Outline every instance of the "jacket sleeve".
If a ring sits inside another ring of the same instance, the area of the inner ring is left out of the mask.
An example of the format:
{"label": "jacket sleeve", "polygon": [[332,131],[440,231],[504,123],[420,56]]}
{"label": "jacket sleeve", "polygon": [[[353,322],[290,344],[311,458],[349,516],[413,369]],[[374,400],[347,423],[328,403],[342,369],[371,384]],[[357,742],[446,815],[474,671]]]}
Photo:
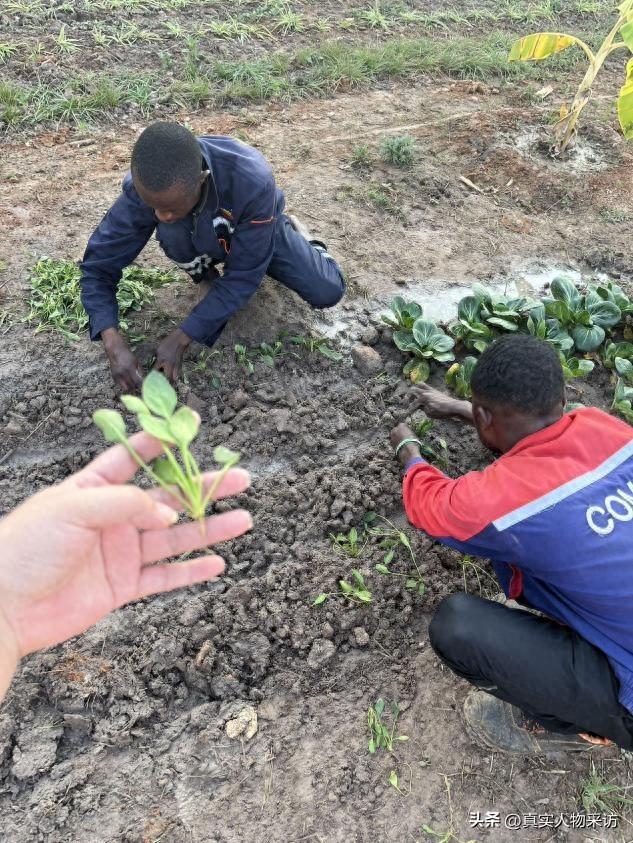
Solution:
{"label": "jacket sleeve", "polygon": [[90,337],[95,341],[106,328],[118,326],[118,308],[116,293],[123,269],[135,260],[149,240],[157,224],[153,210],[141,201],[128,177],[124,182],[122,193],[104,217],[90,238],[81,265],[81,299],[89,318]]}
{"label": "jacket sleeve", "polygon": [[231,239],[231,250],[226,262],[223,276],[214,281],[212,289],[181,324],[181,329],[192,339],[203,344],[212,344],[224,324],[240,309],[244,306],[261,284],[273,254],[276,216],[276,193],[274,181],[271,177],[264,187],[246,206],[236,226]]}
{"label": "jacket sleeve", "polygon": [[491,492],[484,472],[471,472],[457,479],[451,479],[438,469],[421,459],[409,464],[403,482],[403,498],[407,517],[413,525],[433,537],[441,539],[448,538],[465,545],[473,538],[478,541],[481,533],[490,523],[486,516],[486,501]]}

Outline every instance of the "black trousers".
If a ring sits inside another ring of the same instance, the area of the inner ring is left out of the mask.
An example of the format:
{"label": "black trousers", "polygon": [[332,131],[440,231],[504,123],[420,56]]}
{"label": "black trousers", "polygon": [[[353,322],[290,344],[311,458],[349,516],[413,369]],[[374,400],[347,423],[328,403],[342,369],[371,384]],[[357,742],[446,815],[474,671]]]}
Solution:
{"label": "black trousers", "polygon": [[457,593],[443,601],[431,623],[429,630],[431,644],[438,656],[457,674],[479,688],[517,707],[548,730],[565,734],[587,732],[608,738],[624,749],[633,749],[633,716],[618,700],[619,683],[604,653],[595,647],[571,629],[544,618],[472,595]]}

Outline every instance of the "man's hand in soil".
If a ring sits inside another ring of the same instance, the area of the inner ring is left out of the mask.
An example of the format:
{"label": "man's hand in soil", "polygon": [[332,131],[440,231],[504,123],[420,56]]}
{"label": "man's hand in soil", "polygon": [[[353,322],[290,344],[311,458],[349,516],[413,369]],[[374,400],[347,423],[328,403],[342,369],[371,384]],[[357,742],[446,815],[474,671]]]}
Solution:
{"label": "man's hand in soil", "polygon": [[191,338],[180,329],[176,329],[163,340],[158,347],[156,354],[156,360],[154,368],[160,371],[172,382],[179,378],[184,352],[191,342]]}
{"label": "man's hand in soil", "polygon": [[[248,511],[237,509],[205,519],[203,531],[197,522],[176,526],[178,502],[163,490],[144,491],[127,483],[137,470],[137,464],[122,445],[116,445],[63,483],[38,493],[0,521],[0,700],[4,694],[20,658],[32,651],[55,644],[80,633],[118,607],[142,597],[197,583],[219,576],[226,566],[222,558],[213,554],[179,563],[165,564],[162,560],[231,539],[251,529],[252,521]],[[239,494],[251,484],[248,473],[238,468],[228,472],[218,488],[218,498]],[[163,452],[161,444],[142,432],[131,438],[131,445],[148,462]],[[214,473],[203,475],[206,488],[213,482]]]}
{"label": "man's hand in soil", "polygon": [[109,328],[101,332],[101,337],[109,362],[113,378],[118,389],[124,392],[133,393],[138,391],[142,384],[143,375],[138,361],[119,332],[116,328]]}
{"label": "man's hand in soil", "polygon": [[[403,423],[399,423],[396,427],[392,429],[390,436],[390,442],[394,450],[404,439],[416,439],[415,433],[409,426]],[[398,453],[398,459],[403,467],[412,459],[421,457],[420,447],[416,443],[412,442],[402,447]]]}
{"label": "man's hand in soil", "polygon": [[428,417],[437,419],[452,418],[459,418],[472,424],[473,420],[471,402],[455,399],[426,384],[412,387],[409,392],[410,396],[414,398],[414,402],[407,411],[409,415],[419,409],[423,410]]}

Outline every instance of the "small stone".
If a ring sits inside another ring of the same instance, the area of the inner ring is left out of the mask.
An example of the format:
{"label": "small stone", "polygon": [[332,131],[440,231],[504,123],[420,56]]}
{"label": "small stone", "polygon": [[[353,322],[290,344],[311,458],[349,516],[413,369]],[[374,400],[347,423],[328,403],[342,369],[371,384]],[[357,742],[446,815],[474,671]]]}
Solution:
{"label": "small stone", "polygon": [[294,433],[298,432],[298,428],[291,422],[291,413],[290,409],[281,408],[270,411],[269,415],[276,430],[280,433],[288,432],[289,433]]}
{"label": "small stone", "polygon": [[353,632],[354,636],[357,646],[364,647],[368,645],[370,641],[369,635],[364,627],[354,627]]}
{"label": "small stone", "polygon": [[317,670],[326,665],[332,659],[336,652],[336,648],[332,641],[323,639],[317,639],[313,644],[307,659],[307,663],[313,670]]}
{"label": "small stone", "polygon": [[249,397],[247,393],[242,389],[237,389],[228,399],[228,404],[236,411],[238,411],[245,407],[249,402]]}
{"label": "small stone", "polygon": [[354,365],[363,375],[372,376],[380,373],[383,369],[383,363],[381,358],[376,350],[366,345],[357,345],[352,348],[351,354]]}
{"label": "small stone", "polygon": [[361,333],[360,338],[362,343],[368,346],[372,346],[378,343],[379,339],[379,333],[375,327],[372,326],[367,328]]}
{"label": "small stone", "polygon": [[4,430],[7,435],[16,435],[22,432],[22,426],[16,420],[12,420],[5,426]]}
{"label": "small stone", "polygon": [[240,738],[244,740],[250,740],[256,733],[258,728],[257,713],[255,709],[251,706],[245,706],[238,714],[236,718],[230,720],[226,723],[225,730],[228,737],[232,739]]}
{"label": "small stone", "polygon": [[325,622],[321,628],[321,634],[324,639],[332,639],[334,636],[334,629],[329,622]]}

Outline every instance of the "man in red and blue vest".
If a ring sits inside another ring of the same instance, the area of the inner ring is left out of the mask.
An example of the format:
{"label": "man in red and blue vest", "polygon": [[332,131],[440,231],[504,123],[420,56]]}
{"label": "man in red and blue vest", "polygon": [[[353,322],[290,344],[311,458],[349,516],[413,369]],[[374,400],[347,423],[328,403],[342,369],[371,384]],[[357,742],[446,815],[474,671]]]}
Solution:
{"label": "man in red and blue vest", "polygon": [[[139,364],[118,329],[117,286],[124,268],[136,259],[154,232],[163,252],[200,285],[199,302],[178,327],[160,342],[156,352],[156,367],[172,379],[178,378],[184,351],[192,341],[212,346],[230,318],[247,303],[267,273],[317,309],[335,305],[346,291],[342,271],[323,243],[313,238],[295,218],[284,213],[284,193],[277,187],[270,165],[259,151],[228,136],[196,136],[176,123],[156,122],[144,130],[133,148],[130,172],[124,177],[121,194],[90,237],[81,267],[82,302],[89,316],[90,338],[103,342],[115,382],[122,390],[136,390],[143,379]],[[223,265],[222,276],[215,268]]]}
{"label": "man in red and blue vest", "polygon": [[480,742],[492,749],[521,752],[582,748],[610,742],[633,750],[633,427],[595,408],[581,408],[565,414],[565,383],[557,353],[547,344],[528,335],[508,335],[496,341],[480,356],[472,377],[472,403],[455,400],[428,386],[418,387],[415,405],[434,418],[456,417],[474,425],[483,444],[502,455],[485,470],[451,479],[422,459],[419,444],[407,425],[397,425],[390,438],[405,469],[403,488],[404,505],[410,522],[440,542],[465,553],[489,559],[507,597],[539,613],[513,608],[469,594],[455,594],[444,600],[429,627],[431,645],[452,670],[478,688],[467,696],[464,707],[465,722]]}

